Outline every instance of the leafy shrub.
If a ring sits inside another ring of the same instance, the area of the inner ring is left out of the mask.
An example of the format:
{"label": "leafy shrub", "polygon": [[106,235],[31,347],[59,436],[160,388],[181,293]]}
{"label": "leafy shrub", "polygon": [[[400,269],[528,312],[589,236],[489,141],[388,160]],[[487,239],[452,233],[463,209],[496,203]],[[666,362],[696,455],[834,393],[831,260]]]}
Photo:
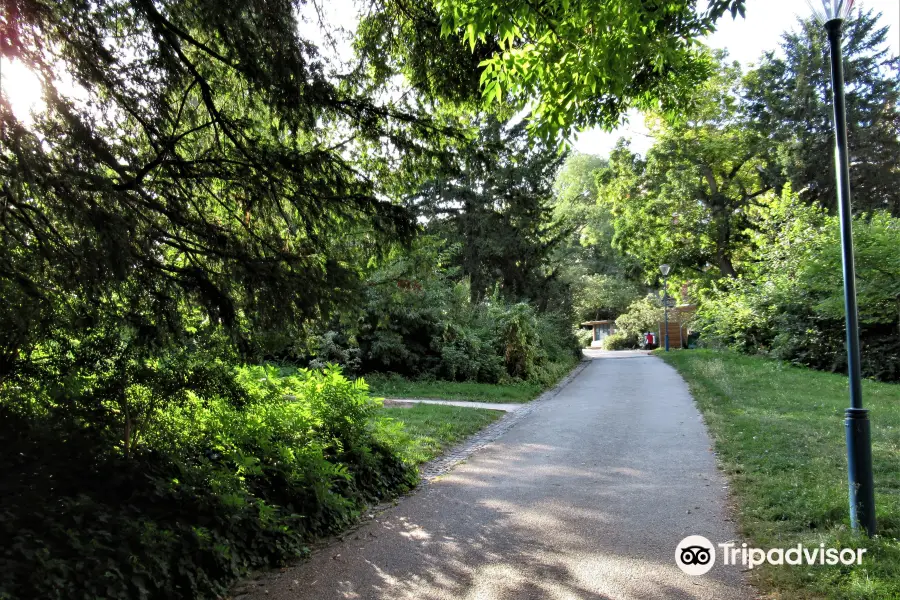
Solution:
{"label": "leafy shrub", "polygon": [[537,382],[556,381],[559,370],[571,368],[578,356],[578,342],[572,333],[569,316],[547,311],[541,312],[527,302],[509,302],[497,292],[481,301],[473,301],[467,280],[455,280],[456,271],[446,265],[455,250],[446,250],[432,239],[422,237],[416,250],[397,259],[374,273],[366,290],[366,307],[352,336],[359,344],[360,372],[395,373],[412,379],[425,378],[492,383],[511,378]]}
{"label": "leafy shrub", "polygon": [[436,379],[493,383],[513,378],[544,384],[558,380],[559,372],[570,368],[579,357],[579,344],[571,329],[571,314],[537,309],[532,303],[508,301],[498,290],[482,300],[473,300],[468,280],[458,278],[458,268],[450,266],[458,249],[428,235],[416,239],[412,250],[398,251],[388,261],[371,272],[364,290],[362,307],[358,315],[319,326],[326,330],[298,341],[289,333],[277,332],[259,336],[266,342],[267,357],[282,364],[289,363],[317,368],[327,363],[340,364],[349,374],[392,373],[412,379]]}
{"label": "leafy shrub", "polygon": [[580,328],[576,328],[573,332],[577,340],[580,348],[590,347],[593,341],[593,331]]}
{"label": "leafy shrub", "polygon": [[649,295],[644,298],[633,302],[625,313],[616,319],[617,334],[624,338],[624,347],[633,348],[638,347],[644,333],[648,331],[657,331],[660,323],[663,319],[663,310],[660,306],[659,300],[653,295]]}
{"label": "leafy shrub", "polygon": [[447,327],[439,343],[440,361],[433,373],[439,378],[449,380],[468,380],[489,383],[498,383],[504,375],[504,362],[491,346],[490,339],[473,328],[450,323]]}
{"label": "leafy shrub", "polygon": [[[722,346],[750,353],[763,353],[821,370],[846,372],[845,335],[840,243],[838,218],[819,208],[803,205],[789,191],[780,197],[770,196],[765,199],[768,204],[758,217],[758,232],[754,240],[756,256],[755,270],[745,278],[721,282],[705,292],[695,323],[702,333],[705,344]],[[900,341],[897,336],[900,286],[900,220],[884,212],[854,219],[862,369],[864,375],[887,381],[900,381]]]}
{"label": "leafy shrub", "polygon": [[567,374],[572,369],[574,364],[576,364],[576,360],[571,358],[567,358],[554,361],[546,361],[536,366],[531,376],[528,381],[539,385],[544,388],[548,388],[555,384]]}
{"label": "leafy shrub", "polygon": [[211,598],[223,593],[228,582],[250,571],[303,554],[308,540],[338,530],[356,518],[365,503],[395,494],[414,484],[414,471],[398,457],[390,442],[393,434],[373,418],[375,406],[363,381],[350,382],[333,366],[322,372],[302,370],[282,378],[274,368],[243,368],[234,380],[244,393],[240,400],[188,392],[183,401],[155,412],[140,443],[126,456],[113,433],[68,417],[65,406],[35,395],[25,404],[23,396],[5,395],[0,407],[0,441],[7,450],[7,459],[0,467],[0,536],[8,541],[0,551],[0,598]]}
{"label": "leafy shrub", "polygon": [[626,334],[620,332],[616,332],[605,337],[603,341],[603,348],[606,350],[619,350],[633,348],[635,347],[632,337]]}
{"label": "leafy shrub", "polygon": [[535,364],[541,357],[540,341],[537,329],[537,318],[534,310],[530,305],[523,303],[518,303],[508,307],[499,304],[499,310],[495,310],[497,321],[497,340],[508,374],[515,378],[527,379],[534,369]]}
{"label": "leafy shrub", "polygon": [[361,360],[359,348],[353,346],[347,338],[341,332],[330,330],[312,339],[312,353],[313,357],[308,364],[308,368],[316,370],[325,368],[329,365],[337,365],[346,373],[357,373],[361,366]]}

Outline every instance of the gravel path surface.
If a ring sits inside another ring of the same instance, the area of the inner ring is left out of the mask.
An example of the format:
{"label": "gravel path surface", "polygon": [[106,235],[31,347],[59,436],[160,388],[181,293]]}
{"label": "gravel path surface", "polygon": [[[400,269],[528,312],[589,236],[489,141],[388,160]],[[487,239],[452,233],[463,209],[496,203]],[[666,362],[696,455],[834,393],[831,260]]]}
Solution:
{"label": "gravel path surface", "polygon": [[446,400],[432,399],[404,398],[385,398],[385,406],[400,405],[412,403],[431,404],[454,406],[458,407],[475,408],[511,412],[519,409],[523,407],[524,403],[496,403],[469,401]]}
{"label": "gravel path surface", "polygon": [[642,353],[587,352],[592,361],[559,391],[505,417],[506,427],[465,461],[335,543],[314,552],[310,560],[241,585],[233,596],[242,600],[361,599],[702,599],[717,600],[753,598],[738,569],[717,564],[707,575],[693,577],[683,574],[674,564],[675,545],[687,535],[702,535],[717,543],[737,539],[724,509],[727,499],[703,423],[680,376],[660,360]]}

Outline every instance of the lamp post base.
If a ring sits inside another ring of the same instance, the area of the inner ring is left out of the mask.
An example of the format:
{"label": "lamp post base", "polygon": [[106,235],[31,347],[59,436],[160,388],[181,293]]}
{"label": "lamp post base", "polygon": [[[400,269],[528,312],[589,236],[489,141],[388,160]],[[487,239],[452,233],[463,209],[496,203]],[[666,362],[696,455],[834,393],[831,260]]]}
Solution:
{"label": "lamp post base", "polygon": [[870,423],[867,409],[857,408],[848,408],[845,412],[845,424],[848,455],[848,472],[851,526],[855,531],[862,527],[870,537],[875,534],[876,529],[874,487],[872,464],[870,433]]}

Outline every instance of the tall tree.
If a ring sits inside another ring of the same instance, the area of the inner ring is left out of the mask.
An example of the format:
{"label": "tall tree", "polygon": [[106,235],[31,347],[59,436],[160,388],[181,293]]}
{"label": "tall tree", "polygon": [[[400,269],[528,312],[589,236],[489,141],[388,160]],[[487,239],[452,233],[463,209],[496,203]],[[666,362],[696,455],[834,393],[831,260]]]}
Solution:
{"label": "tall tree", "polygon": [[[568,245],[572,250],[582,251],[586,250],[603,253],[611,249],[608,244],[598,243],[604,236],[608,222],[608,214],[597,201],[596,173],[607,166],[607,160],[599,156],[577,153],[569,155],[557,174],[554,183],[553,209],[555,219],[568,225],[573,230]],[[589,267],[593,270],[604,270],[606,266],[602,257],[596,256]],[[586,256],[578,256],[583,260],[591,260]]]}
{"label": "tall tree", "polygon": [[[64,338],[66,332],[90,330],[103,320],[135,328],[129,343],[147,348],[185,340],[200,327],[221,327],[247,351],[252,331],[317,318],[350,300],[359,275],[352,256],[375,251],[386,241],[409,238],[416,228],[408,212],[385,198],[374,176],[398,155],[409,158],[425,152],[437,132],[427,118],[392,99],[378,103],[328,74],[314,44],[300,37],[294,1],[242,0],[224,3],[213,0],[115,0],[99,3],[14,0],[4,2],[3,57],[22,61],[42,79],[47,109],[30,127],[18,121],[7,102],[0,103],[0,178],[2,182],[0,273],[5,301],[0,313],[3,372],[13,370],[41,340]],[[69,93],[58,82],[70,77],[77,92]]]}
{"label": "tall tree", "polygon": [[428,228],[461,245],[460,261],[463,273],[471,279],[472,300],[480,299],[497,285],[506,297],[513,300],[529,299],[547,307],[556,293],[557,276],[549,259],[565,233],[553,225],[551,200],[554,176],[564,156],[531,139],[522,123],[510,126],[492,117],[487,117],[475,138],[461,147],[458,158],[437,177],[425,183],[410,196],[410,205],[429,223]]}
{"label": "tall tree", "polygon": [[651,119],[651,133],[656,139],[645,160],[638,157],[621,143],[612,154],[609,169],[600,176],[601,198],[613,213],[615,232],[614,243],[624,251],[640,258],[647,272],[655,272],[658,265],[664,262],[678,268],[702,271],[712,266],[722,275],[733,277],[739,273],[736,264],[747,241],[748,213],[757,198],[770,189],[761,171],[763,165],[761,137],[743,124],[738,105],[741,77],[739,65],[722,64],[714,76],[696,90],[692,98],[694,109],[683,119],[672,122],[659,118]]}
{"label": "tall tree", "polygon": [[[828,42],[823,28],[811,20],[801,20],[798,29],[784,34],[782,45],[783,56],[771,51],[764,56],[759,67],[746,76],[746,111],[751,125],[771,142],[766,155],[771,182],[779,187],[788,181],[806,201],[816,202],[833,210],[836,205],[830,74]],[[846,99],[851,182],[854,208],[859,211],[884,209],[900,216],[900,165],[896,159],[900,152],[900,58],[892,55],[887,45],[888,27],[879,23],[880,16],[870,11],[853,13],[844,25],[844,71],[847,88]]]}

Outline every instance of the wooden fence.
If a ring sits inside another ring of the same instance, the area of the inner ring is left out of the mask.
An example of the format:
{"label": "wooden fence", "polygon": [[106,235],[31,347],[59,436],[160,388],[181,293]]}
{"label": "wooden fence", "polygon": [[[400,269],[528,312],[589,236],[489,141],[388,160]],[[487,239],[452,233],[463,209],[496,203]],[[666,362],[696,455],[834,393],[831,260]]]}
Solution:
{"label": "wooden fence", "polygon": [[[668,331],[670,348],[686,348],[688,344],[688,337],[691,332],[689,322],[697,308],[697,305],[682,305],[669,309]],[[665,321],[660,321],[658,329],[659,335],[658,346],[663,347],[665,343]]]}

